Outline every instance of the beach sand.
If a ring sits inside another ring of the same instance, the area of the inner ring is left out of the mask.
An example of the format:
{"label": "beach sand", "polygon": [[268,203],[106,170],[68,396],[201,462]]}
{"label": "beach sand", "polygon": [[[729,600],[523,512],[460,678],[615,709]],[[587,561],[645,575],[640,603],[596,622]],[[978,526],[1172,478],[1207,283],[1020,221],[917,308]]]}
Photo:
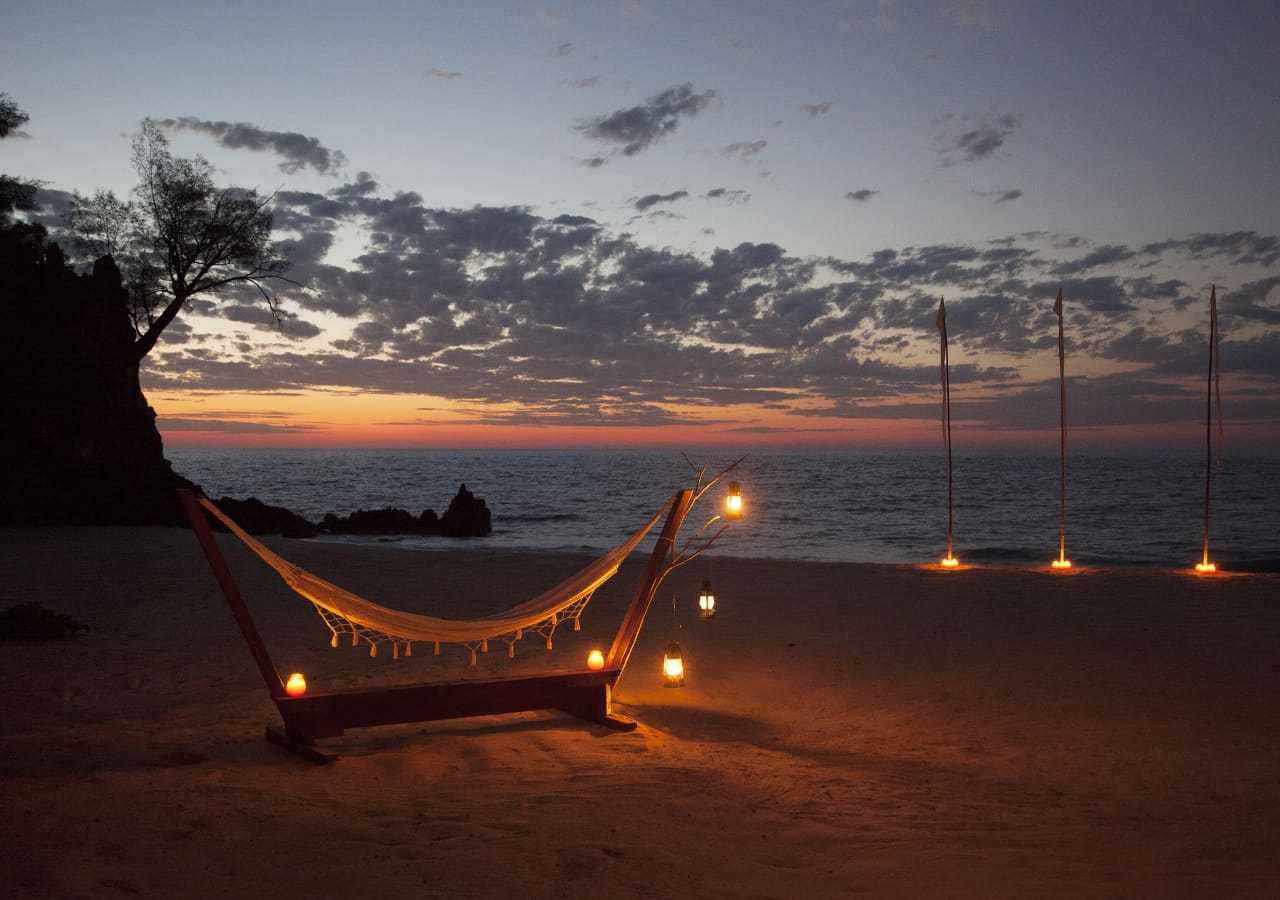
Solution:
{"label": "beach sand", "polygon": [[[353,731],[323,743],[342,757],[331,766],[315,767],[262,740],[276,713],[191,533],[180,529],[81,528],[0,531],[0,608],[29,599],[82,620],[93,630],[71,642],[0,645],[1,895],[20,897],[550,896],[953,897],[1275,897],[1280,879],[1280,576],[1197,577],[1167,571],[1101,570],[1065,575],[1000,567],[941,572],[906,566],[810,564],[704,557],[669,576],[615,696],[617,710],[641,722],[635,733],[618,733],[559,714],[535,713]],[[533,671],[581,664],[591,646],[607,646],[640,569],[638,557],[590,605],[582,633],[558,632],[553,653],[526,637],[513,661],[499,647],[472,670],[458,647],[397,661],[344,647],[333,651],[320,619],[255,558],[227,538],[220,539],[279,668],[305,671],[312,689]],[[581,560],[490,553],[477,541],[456,553],[268,539],[290,559],[387,605],[457,614],[506,607],[555,583]],[[689,684],[680,690],[660,686],[661,647],[674,637],[684,645]],[[694,597],[703,578],[712,579],[721,609],[714,621],[697,621]]]}

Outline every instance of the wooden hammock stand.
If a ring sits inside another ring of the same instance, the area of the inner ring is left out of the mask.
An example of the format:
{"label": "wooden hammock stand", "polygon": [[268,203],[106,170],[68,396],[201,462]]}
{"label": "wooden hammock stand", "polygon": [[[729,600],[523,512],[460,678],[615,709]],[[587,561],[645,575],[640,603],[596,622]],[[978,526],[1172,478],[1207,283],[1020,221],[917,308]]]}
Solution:
{"label": "wooden hammock stand", "polygon": [[203,551],[283,721],[283,730],[268,725],[266,739],[315,763],[330,763],[338,757],[317,747],[317,739],[340,736],[347,729],[539,710],[556,710],[618,730],[634,730],[636,722],[612,712],[612,688],[622,674],[639,637],[640,629],[675,551],[675,539],[696,495],[692,489],[681,490],[676,496],[601,670],[582,668],[508,679],[433,682],[384,688],[340,690],[290,697],[215,539],[204,512],[192,492],[181,488],[177,493]]}

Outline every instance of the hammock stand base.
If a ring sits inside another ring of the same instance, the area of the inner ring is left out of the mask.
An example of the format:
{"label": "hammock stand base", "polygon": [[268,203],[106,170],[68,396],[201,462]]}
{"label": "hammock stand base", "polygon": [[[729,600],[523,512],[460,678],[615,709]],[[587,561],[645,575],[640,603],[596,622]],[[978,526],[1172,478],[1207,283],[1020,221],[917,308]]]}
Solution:
{"label": "hammock stand base", "polygon": [[180,489],[177,494],[209,564],[281,716],[285,729],[267,726],[265,739],[316,764],[332,763],[339,757],[316,746],[316,740],[340,736],[348,729],[540,710],[558,711],[620,731],[634,730],[637,722],[612,712],[612,689],[625,668],[659,584],[667,572],[677,534],[694,498],[692,490],[682,490],[676,497],[601,670],[577,669],[505,679],[426,683],[379,688],[310,693],[300,697],[288,697],[280,672],[275,666],[214,537],[204,511],[190,490]]}

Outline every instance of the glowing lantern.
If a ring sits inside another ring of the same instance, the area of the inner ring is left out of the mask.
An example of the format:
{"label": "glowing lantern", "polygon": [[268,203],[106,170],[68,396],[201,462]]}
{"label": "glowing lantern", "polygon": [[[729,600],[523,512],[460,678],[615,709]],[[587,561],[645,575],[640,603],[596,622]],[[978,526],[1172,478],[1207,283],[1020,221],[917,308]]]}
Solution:
{"label": "glowing lantern", "polygon": [[671,642],[666,646],[663,663],[663,682],[665,687],[682,687],[685,683],[683,662],[681,648],[678,642]]}
{"label": "glowing lantern", "polygon": [[286,685],[286,691],[288,696],[296,698],[304,696],[306,692],[306,682],[302,673],[292,673],[289,678]]}
{"label": "glowing lantern", "polygon": [[587,665],[590,670],[598,671],[604,668],[604,657],[602,651],[598,649],[594,649],[589,652],[587,660]]}
{"label": "glowing lantern", "polygon": [[950,554],[948,556],[942,559],[940,563],[943,568],[955,568],[959,566],[959,560]]}
{"label": "glowing lantern", "polygon": [[715,604],[716,602],[712,589],[710,580],[703,582],[698,598],[699,610],[699,619],[706,619],[714,618],[716,614]]}
{"label": "glowing lantern", "polygon": [[740,490],[740,486],[738,482],[730,482],[728,490],[728,496],[726,502],[726,518],[731,519],[740,519],[742,515],[743,504]]}

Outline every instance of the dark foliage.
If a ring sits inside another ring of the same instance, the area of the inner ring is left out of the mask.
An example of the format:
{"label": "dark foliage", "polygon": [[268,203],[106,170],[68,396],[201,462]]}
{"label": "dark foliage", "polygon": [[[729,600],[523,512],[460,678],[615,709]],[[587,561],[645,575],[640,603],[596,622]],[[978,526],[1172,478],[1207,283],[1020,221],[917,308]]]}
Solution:
{"label": "dark foliage", "polygon": [[49,610],[33,600],[12,606],[0,612],[0,640],[13,641],[48,641],[72,639],[89,630],[87,626],[68,615]]}

